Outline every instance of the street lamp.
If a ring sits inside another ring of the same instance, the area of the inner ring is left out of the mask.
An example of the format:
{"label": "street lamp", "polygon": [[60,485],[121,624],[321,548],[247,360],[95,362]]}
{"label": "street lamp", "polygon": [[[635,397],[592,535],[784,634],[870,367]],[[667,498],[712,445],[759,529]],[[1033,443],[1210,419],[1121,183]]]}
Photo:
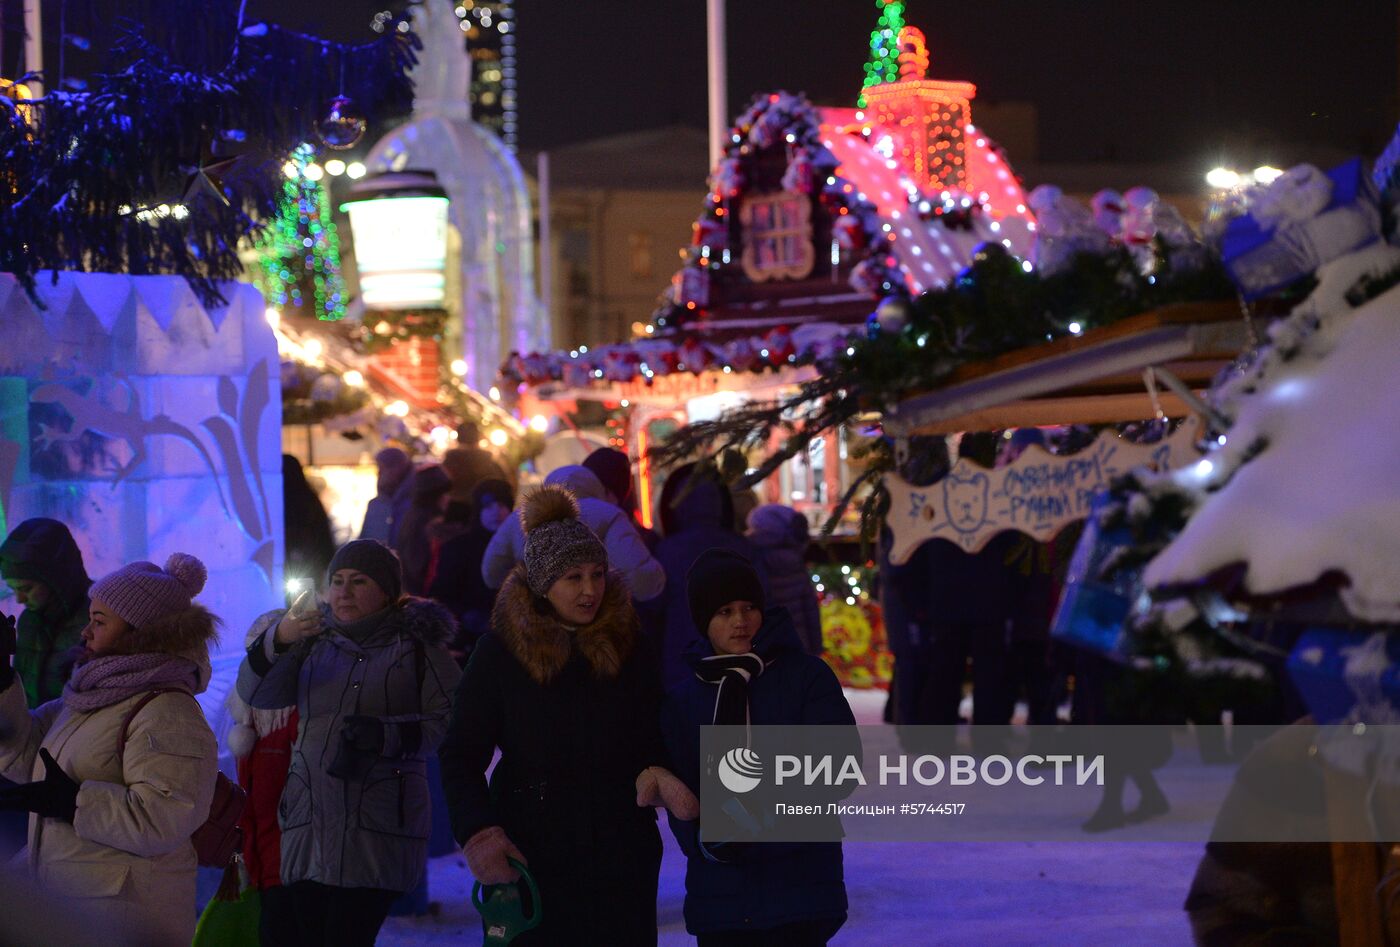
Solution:
{"label": "street lamp", "polygon": [[438,308],[444,304],[448,199],[431,171],[404,170],[365,177],[350,186],[347,200],[340,208],[349,215],[363,302],[368,309],[399,309]]}
{"label": "street lamp", "polygon": [[1240,185],[1240,177],[1239,173],[1231,169],[1223,167],[1215,167],[1206,173],[1206,181],[1209,186],[1220,189],[1229,189]]}

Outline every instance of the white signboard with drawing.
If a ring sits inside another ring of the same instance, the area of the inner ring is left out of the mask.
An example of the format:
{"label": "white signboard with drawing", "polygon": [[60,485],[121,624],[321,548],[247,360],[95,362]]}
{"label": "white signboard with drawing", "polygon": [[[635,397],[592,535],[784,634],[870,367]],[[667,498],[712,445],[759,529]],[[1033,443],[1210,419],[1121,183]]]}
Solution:
{"label": "white signboard with drawing", "polygon": [[957,543],[965,552],[977,552],[997,533],[1015,529],[1043,542],[1054,537],[1062,528],[1088,515],[1094,494],[1106,487],[1113,478],[1141,465],[1170,470],[1200,457],[1194,445],[1198,425],[1190,418],[1166,440],[1142,446],[1125,441],[1106,430],[1089,447],[1072,455],[1052,455],[1038,446],[1031,446],[1009,466],[990,470],[960,459],[944,478],[926,487],[913,486],[896,474],[885,474],[884,482],[892,500],[887,520],[894,537],[889,559],[896,564],[904,564],[922,543],[938,537]]}

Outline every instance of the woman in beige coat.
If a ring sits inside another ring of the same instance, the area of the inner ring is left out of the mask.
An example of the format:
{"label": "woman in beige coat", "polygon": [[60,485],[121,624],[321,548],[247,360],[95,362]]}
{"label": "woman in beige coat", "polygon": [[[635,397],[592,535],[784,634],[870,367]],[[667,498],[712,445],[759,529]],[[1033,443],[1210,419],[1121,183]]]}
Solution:
{"label": "woman in beige coat", "polygon": [[[30,811],[28,865],[40,885],[73,903],[116,942],[161,945],[189,944],[194,931],[196,856],[189,837],[208,817],[217,766],[216,741],[194,697],[209,681],[208,642],[214,637],[216,618],[191,599],[203,588],[207,571],[195,557],[176,553],[162,569],[147,561],[128,565],[91,586],[90,622],[82,634],[83,652],[61,697],[30,712],[6,656],[0,659],[0,775],[19,784],[0,791],[0,807]],[[140,701],[154,691],[163,691],[141,707],[128,724],[125,751],[117,753],[123,726]]]}

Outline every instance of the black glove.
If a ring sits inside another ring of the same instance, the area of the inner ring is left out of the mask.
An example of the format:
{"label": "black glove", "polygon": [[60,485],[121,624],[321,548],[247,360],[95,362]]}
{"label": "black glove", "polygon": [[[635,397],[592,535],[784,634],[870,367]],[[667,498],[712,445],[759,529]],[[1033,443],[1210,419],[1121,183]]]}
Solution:
{"label": "black glove", "polygon": [[13,682],[16,675],[10,662],[16,651],[17,643],[16,619],[4,613],[0,613],[0,692],[6,691]]}
{"label": "black glove", "polygon": [[31,811],[45,818],[59,819],[72,823],[76,813],[79,783],[70,778],[56,762],[47,749],[41,748],[40,755],[45,767],[45,777],[42,781],[12,786],[0,791],[0,809],[9,810]]}
{"label": "black glove", "polygon": [[385,729],[383,721],[376,717],[357,715],[344,717],[342,732],[342,739],[361,752],[376,755],[382,754],[385,744]]}
{"label": "black glove", "polygon": [[367,716],[352,715],[344,718],[337,752],[327,771],[330,776],[346,780],[364,780],[383,751],[385,740],[384,724],[380,719]]}

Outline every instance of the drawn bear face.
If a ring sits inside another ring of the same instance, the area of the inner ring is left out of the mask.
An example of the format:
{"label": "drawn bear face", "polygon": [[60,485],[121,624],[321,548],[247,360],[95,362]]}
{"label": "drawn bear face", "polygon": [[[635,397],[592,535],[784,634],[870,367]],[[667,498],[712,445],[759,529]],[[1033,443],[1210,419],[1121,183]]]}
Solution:
{"label": "drawn bear face", "polygon": [[945,513],[949,521],[959,533],[972,533],[988,520],[988,511],[990,480],[986,473],[976,473],[968,476],[952,471],[942,481]]}

